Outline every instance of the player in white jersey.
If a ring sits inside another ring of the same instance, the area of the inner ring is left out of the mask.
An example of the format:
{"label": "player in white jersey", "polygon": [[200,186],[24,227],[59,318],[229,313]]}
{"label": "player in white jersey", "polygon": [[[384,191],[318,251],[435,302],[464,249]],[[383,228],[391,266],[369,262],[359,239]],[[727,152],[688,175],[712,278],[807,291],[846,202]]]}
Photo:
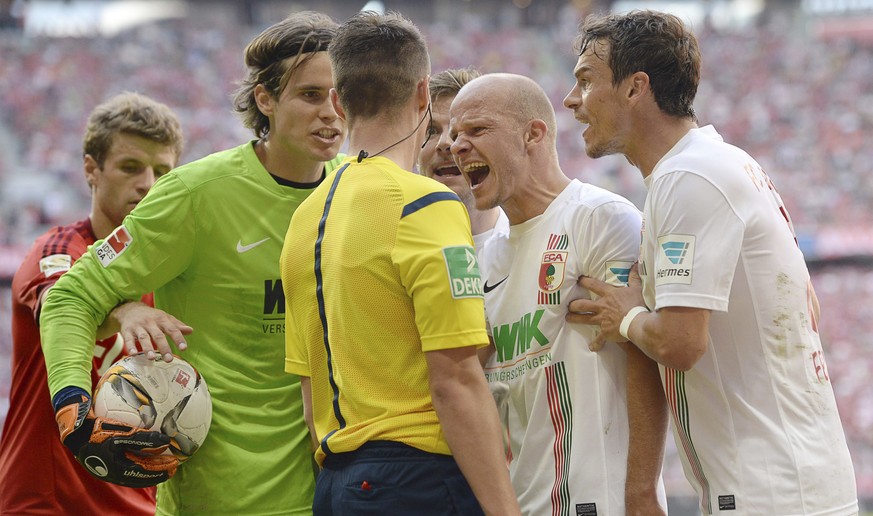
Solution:
{"label": "player in white jersey", "polygon": [[569,178],[561,171],[555,146],[556,128],[554,111],[544,91],[530,78],[507,74],[489,74],[469,82],[459,93],[451,106],[452,153],[472,188],[478,210],[502,207],[512,225],[508,231],[499,231],[478,250],[488,313],[495,348],[484,369],[492,390],[504,391],[501,411],[507,436],[511,478],[524,515],[624,515],[627,496],[629,514],[663,514],[667,504],[660,481],[667,417],[656,365],[631,345],[629,354],[616,346],[598,355],[587,348],[597,335],[593,327],[565,322],[568,301],[583,294],[575,279],[584,273],[621,286],[638,254],[640,212],[625,198]]}
{"label": "player in white jersey", "polygon": [[648,11],[585,20],[576,44],[581,53],[575,69],[576,83],[564,102],[588,128],[583,133],[589,157],[621,152],[640,169],[649,190],[645,205],[639,276],[632,272],[630,288],[617,289],[588,277],[579,282],[602,298],[572,301],[569,319],[601,326],[595,349],[607,339],[629,340],[662,365],[661,374],[673,421],[674,437],[689,481],[698,493],[703,514],[784,515],[850,515],[858,512],[854,474],[817,330],[817,300],[786,209],[764,170],[745,152],[724,142],[712,126],[698,128],[692,105],[699,78],[700,60],[695,38],[675,16]]}

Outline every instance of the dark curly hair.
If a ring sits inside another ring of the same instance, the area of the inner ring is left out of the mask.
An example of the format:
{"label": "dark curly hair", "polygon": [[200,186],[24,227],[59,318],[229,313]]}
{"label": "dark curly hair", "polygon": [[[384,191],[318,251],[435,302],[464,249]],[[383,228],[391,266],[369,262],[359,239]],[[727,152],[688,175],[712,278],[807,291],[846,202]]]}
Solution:
{"label": "dark curly hair", "polygon": [[649,10],[638,10],[623,14],[615,14],[603,16],[589,15],[581,24],[573,45],[579,56],[599,41],[606,44],[608,56],[598,56],[607,63],[613,73],[613,84],[617,84],[632,74],[641,71],[647,73],[657,105],[662,111],[672,116],[696,119],[693,105],[700,79],[701,58],[696,37],[679,18],[673,15]]}

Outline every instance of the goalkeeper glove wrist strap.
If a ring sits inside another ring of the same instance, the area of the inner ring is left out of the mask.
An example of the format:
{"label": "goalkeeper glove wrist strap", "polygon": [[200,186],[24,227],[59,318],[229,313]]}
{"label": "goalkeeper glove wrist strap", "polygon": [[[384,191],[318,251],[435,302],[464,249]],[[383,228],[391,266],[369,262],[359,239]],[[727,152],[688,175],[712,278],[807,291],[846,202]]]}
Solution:
{"label": "goalkeeper glove wrist strap", "polygon": [[53,396],[52,402],[55,412],[58,412],[64,406],[80,402],[82,394],[90,399],[90,394],[80,387],[74,386],[68,386],[63,388]]}
{"label": "goalkeeper glove wrist strap", "polygon": [[68,398],[69,402],[62,404],[60,409],[56,413],[56,419],[58,426],[61,440],[75,455],[88,441],[93,429],[93,416],[88,422],[90,424],[86,431],[80,432],[75,432],[85,423],[90,411],[91,405],[90,398],[85,394],[80,394],[77,396],[71,396]]}

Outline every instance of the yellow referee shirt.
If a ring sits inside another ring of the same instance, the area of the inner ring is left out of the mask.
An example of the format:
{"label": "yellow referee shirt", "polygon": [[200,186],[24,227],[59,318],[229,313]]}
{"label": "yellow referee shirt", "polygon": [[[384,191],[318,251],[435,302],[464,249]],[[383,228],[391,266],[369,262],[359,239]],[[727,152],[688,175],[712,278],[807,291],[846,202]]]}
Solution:
{"label": "yellow referee shirt", "polygon": [[428,452],[450,454],[430,397],[425,351],[487,344],[481,282],[466,209],[454,193],[434,180],[405,171],[385,157],[373,157],[360,162],[350,157],[299,206],[292,218],[281,257],[281,273],[286,296],[286,372],[311,377],[313,417],[320,446],[315,455],[320,464],[327,454],[353,451],[366,442],[376,440],[397,441]]}

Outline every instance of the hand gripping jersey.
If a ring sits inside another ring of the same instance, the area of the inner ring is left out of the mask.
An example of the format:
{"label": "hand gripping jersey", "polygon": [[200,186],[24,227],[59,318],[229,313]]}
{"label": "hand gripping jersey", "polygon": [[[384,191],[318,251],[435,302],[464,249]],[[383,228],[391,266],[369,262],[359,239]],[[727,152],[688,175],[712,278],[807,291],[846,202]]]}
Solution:
{"label": "hand gripping jersey", "polygon": [[698,493],[703,514],[784,515],[845,515],[858,513],[855,479],[812,310],[809,275],[785,207],[762,168],[744,151],[723,142],[712,126],[692,130],[665,155],[646,180],[649,190],[645,205],[640,269],[647,306],[656,310],[670,305],[711,310],[708,350],[689,372],[660,368],[673,420],[674,435],[687,477]]}
{"label": "hand gripping jersey", "polygon": [[618,286],[626,283],[628,273],[637,256],[640,226],[640,212],[626,199],[596,187],[574,180],[556,197],[543,214],[510,228],[508,235],[496,233],[479,251],[487,313],[497,351],[484,369],[503,418],[509,446],[511,478],[524,515],[623,515],[628,439],[625,353],[613,343],[596,353],[589,351],[588,344],[595,337],[595,327],[565,322],[568,301],[589,295],[576,283],[580,275],[588,275]]}
{"label": "hand gripping jersey", "polygon": [[282,275],[288,294],[287,318],[286,371],[311,378],[314,423],[321,442],[315,457],[321,464],[327,454],[354,451],[367,441],[397,441],[433,454],[450,454],[431,400],[425,351],[487,345],[480,277],[467,214],[458,196],[434,180],[405,171],[385,157],[373,157],[358,163],[350,159],[303,203],[292,219],[282,258]]}
{"label": "hand gripping jersey", "polygon": [[[83,349],[91,336],[81,329],[95,325],[119,300],[154,290],[156,305],[194,328],[183,356],[207,379],[213,402],[212,428],[202,447],[170,480],[158,487],[158,514],[249,515],[310,514],[314,482],[308,433],[302,414],[299,378],[283,373],[284,299],[278,268],[279,255],[292,213],[315,185],[291,186],[279,183],[261,165],[251,143],[220,152],[178,168],[161,178],[115,233],[97,244],[58,282],[47,299],[42,318],[50,387],[53,394],[66,385],[90,386],[81,377]],[[336,161],[325,164],[330,172]]]}
{"label": "hand gripping jersey", "polygon": [[[54,228],[37,239],[14,276],[12,287],[13,297],[12,331],[13,340],[12,379],[9,410],[0,440],[0,514],[54,515],[59,514],[104,514],[110,512],[131,515],[154,514],[156,488],[132,489],[100,481],[81,467],[61,442],[48,390],[45,363],[41,347],[38,321],[42,294],[58,280],[95,240],[90,220],[86,219],[69,225]],[[120,334],[94,343],[90,374],[92,388],[111,364],[126,354]],[[151,305],[151,294],[142,299]]]}

